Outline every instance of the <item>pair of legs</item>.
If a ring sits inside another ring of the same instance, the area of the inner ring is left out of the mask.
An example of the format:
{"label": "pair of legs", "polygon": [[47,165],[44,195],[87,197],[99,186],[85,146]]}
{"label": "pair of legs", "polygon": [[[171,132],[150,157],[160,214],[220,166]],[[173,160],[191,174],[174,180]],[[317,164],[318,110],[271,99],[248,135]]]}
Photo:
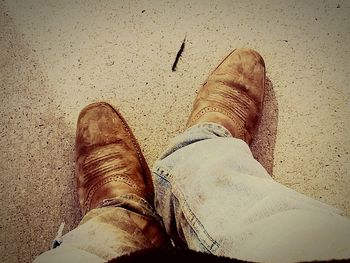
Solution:
{"label": "pair of legs", "polygon": [[81,112],[78,121],[76,148],[76,173],[79,199],[84,216],[78,227],[65,235],[60,246],[39,256],[35,262],[103,262],[144,248],[178,246],[212,254],[253,261],[298,261],[350,258],[350,220],[340,215],[340,211],[289,189],[274,181],[252,155],[249,147],[255,131],[262,105],[265,77],[265,65],[259,54],[253,50],[241,49],[232,52],[212,73],[202,87],[195,101],[185,132],[175,138],[150,172],[136,140],[126,122],[113,107],[105,103],[91,104]]}

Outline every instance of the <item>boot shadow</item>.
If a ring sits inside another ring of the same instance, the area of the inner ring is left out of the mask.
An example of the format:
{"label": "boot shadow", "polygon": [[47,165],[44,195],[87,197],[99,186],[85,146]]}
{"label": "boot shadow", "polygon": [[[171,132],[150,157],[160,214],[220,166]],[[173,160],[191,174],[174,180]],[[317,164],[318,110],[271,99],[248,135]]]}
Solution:
{"label": "boot shadow", "polygon": [[271,80],[267,76],[265,83],[265,87],[266,87],[264,100],[262,114],[257,132],[252,144],[251,149],[254,156],[267,171],[273,177],[274,153],[276,140],[278,120],[278,104],[273,87]]}
{"label": "boot shadow", "polygon": [[79,209],[74,177],[73,156],[75,132],[73,127],[66,122],[64,114],[58,110],[59,106],[55,101],[56,95],[49,86],[47,74],[41,69],[40,62],[25,36],[16,26],[3,3],[0,6],[1,33],[4,37],[0,39],[0,46],[3,51],[2,58],[2,72],[4,77],[1,82],[0,96],[2,100],[1,108],[0,126],[4,127],[1,131],[1,157],[0,164],[2,175],[2,193],[0,215],[0,242],[2,246],[0,252],[5,262],[32,262],[35,257],[50,248],[53,239],[56,235],[61,222],[65,222],[64,234],[74,228],[79,222],[81,215]]}

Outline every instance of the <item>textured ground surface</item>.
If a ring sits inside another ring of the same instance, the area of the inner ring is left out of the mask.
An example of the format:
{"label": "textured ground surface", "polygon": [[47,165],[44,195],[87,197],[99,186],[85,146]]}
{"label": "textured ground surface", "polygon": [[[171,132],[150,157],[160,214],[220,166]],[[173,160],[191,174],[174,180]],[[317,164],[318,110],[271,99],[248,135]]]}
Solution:
{"label": "textured ground surface", "polygon": [[[61,222],[66,221],[66,231],[74,228],[80,219],[74,190],[73,153],[76,119],[81,108],[90,102],[105,100],[119,108],[135,132],[151,165],[165,146],[169,138],[182,131],[196,92],[210,71],[235,47],[251,47],[257,49],[265,59],[269,80],[262,125],[254,147],[254,154],[271,173],[276,180],[296,190],[344,210],[350,215],[350,169],[349,165],[350,127],[350,64],[350,1],[215,1],[211,2],[199,1],[189,3],[178,1],[164,3],[140,1],[50,1],[44,0],[32,1],[9,0],[0,2],[0,112],[0,198],[1,202],[0,237],[0,262],[27,262],[48,248]],[[188,42],[176,72],[171,72],[171,65],[186,33]]]}

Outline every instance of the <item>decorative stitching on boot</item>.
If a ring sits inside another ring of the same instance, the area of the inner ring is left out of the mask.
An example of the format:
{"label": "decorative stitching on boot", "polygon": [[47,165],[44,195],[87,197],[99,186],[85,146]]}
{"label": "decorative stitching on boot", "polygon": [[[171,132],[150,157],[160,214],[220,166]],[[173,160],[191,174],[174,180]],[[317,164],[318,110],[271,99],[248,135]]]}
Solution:
{"label": "decorative stitching on boot", "polygon": [[243,137],[244,139],[245,133],[245,129],[242,124],[237,121],[234,117],[234,114],[232,114],[226,110],[222,108],[210,106],[207,106],[199,111],[192,119],[189,126],[192,126],[192,124],[205,114],[211,112],[218,112],[223,114],[231,119],[236,125],[237,133],[239,134],[235,134],[236,136]]}
{"label": "decorative stitching on boot", "polygon": [[147,163],[143,156],[140,146],[132,132],[130,128],[118,110],[113,107],[112,106],[113,109],[116,113],[117,114],[130,138],[135,149],[139,160],[141,165],[144,170],[144,179],[146,187],[149,191],[146,192],[146,198],[149,198],[153,203],[153,187],[152,183],[149,183],[153,181],[152,180],[150,173]]}
{"label": "decorative stitching on boot", "polygon": [[136,185],[134,181],[129,179],[127,176],[121,175],[114,175],[105,178],[99,181],[89,188],[85,203],[84,204],[84,209],[83,213],[85,214],[86,212],[90,210],[91,202],[94,195],[98,189],[104,185],[113,181],[117,181],[122,182],[126,184],[135,189],[137,189]]}

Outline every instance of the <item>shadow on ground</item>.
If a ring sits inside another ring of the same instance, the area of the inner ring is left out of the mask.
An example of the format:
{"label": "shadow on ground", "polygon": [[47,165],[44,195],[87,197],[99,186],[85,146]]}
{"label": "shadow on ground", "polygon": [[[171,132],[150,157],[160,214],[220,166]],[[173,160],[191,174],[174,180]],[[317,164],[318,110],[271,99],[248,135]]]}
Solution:
{"label": "shadow on ground", "polygon": [[29,46],[22,33],[18,31],[4,7],[0,4],[0,21],[1,35],[0,42],[1,62],[0,105],[1,114],[0,121],[0,145],[2,150],[0,154],[1,187],[0,236],[0,262],[31,262],[40,253],[50,248],[50,242],[55,236],[61,222],[65,221],[66,225],[65,232],[76,226],[80,217],[76,196],[74,189],[73,163],[74,129],[65,123],[65,116],[58,111],[59,105],[55,105],[55,95],[48,86],[47,77],[40,68],[35,52]]}
{"label": "shadow on ground", "polygon": [[271,80],[267,78],[265,83],[266,91],[264,99],[262,115],[257,133],[255,138],[251,147],[254,157],[261,163],[271,176],[273,176],[274,152],[276,140],[278,120],[278,105],[277,101]]}

